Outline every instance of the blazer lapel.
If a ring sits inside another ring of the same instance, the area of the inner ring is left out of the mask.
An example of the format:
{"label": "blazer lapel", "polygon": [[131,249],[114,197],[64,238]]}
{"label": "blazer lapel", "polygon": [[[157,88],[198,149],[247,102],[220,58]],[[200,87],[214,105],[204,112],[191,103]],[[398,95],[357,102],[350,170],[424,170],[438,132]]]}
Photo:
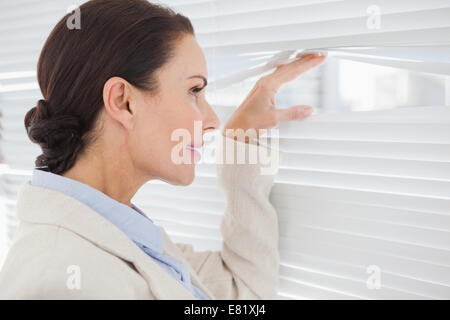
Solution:
{"label": "blazer lapel", "polygon": [[106,251],[132,263],[145,280],[154,296],[158,299],[196,299],[190,292],[152,259],[148,256],[130,239],[118,228],[102,216],[78,200],[60,192],[31,185],[30,181],[26,181],[19,189],[16,210],[18,219],[26,222],[52,224],[68,229],[87,239]]}
{"label": "blazer lapel", "polygon": [[164,250],[170,255],[178,259],[184,263],[189,269],[191,278],[191,282],[205,293],[212,299],[216,299],[212,293],[201,281],[197,275],[196,271],[191,267],[190,263],[186,260],[181,251],[171,240],[164,229],[160,227],[161,231],[163,235],[164,243]]}

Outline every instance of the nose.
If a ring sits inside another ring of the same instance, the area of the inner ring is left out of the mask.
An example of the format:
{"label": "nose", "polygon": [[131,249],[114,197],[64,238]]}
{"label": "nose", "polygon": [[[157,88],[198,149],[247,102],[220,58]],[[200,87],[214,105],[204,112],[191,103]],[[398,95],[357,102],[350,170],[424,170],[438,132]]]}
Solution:
{"label": "nose", "polygon": [[205,101],[204,103],[203,118],[203,132],[212,131],[214,131],[220,128],[220,121],[218,117],[210,105]]}

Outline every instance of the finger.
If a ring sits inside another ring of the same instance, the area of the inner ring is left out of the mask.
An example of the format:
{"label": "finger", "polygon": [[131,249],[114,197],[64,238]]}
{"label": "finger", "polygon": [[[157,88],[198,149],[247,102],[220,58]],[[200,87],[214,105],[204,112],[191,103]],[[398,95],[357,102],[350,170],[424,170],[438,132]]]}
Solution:
{"label": "finger", "polygon": [[290,63],[279,66],[273,73],[266,76],[270,78],[275,91],[278,91],[282,85],[295,79],[300,75],[322,63],[326,59],[326,55],[312,54],[308,54]]}
{"label": "finger", "polygon": [[310,106],[300,105],[296,105],[298,106],[293,106],[289,108],[283,109],[276,109],[278,124],[281,124],[289,121],[301,119],[306,117],[310,115],[314,112],[314,109]]}
{"label": "finger", "polygon": [[312,54],[308,54],[297,59],[290,63],[279,66],[273,73],[272,75],[275,79],[284,83],[293,80],[301,74],[319,65],[326,59],[326,55]]}

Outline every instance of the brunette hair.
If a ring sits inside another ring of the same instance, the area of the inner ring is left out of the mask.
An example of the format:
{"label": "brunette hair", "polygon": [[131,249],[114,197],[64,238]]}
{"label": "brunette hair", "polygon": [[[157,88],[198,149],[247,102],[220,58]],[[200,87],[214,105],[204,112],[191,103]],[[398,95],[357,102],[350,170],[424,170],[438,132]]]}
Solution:
{"label": "brunette hair", "polygon": [[41,51],[37,67],[37,79],[44,99],[39,100],[36,106],[29,110],[24,119],[24,124],[31,141],[40,145],[42,152],[35,161],[35,166],[59,175],[74,166],[78,155],[96,138],[93,132],[93,128],[103,106],[103,88],[106,81],[113,76],[121,77],[139,89],[157,93],[159,86],[154,72],[164,65],[173,55],[177,39],[186,34],[194,35],[194,29],[189,19],[167,7],[151,3],[145,0],[93,0],[85,3],[79,7],[81,29],[68,29],[67,19],[71,18],[72,12],[65,15],[56,25],[47,39]]}

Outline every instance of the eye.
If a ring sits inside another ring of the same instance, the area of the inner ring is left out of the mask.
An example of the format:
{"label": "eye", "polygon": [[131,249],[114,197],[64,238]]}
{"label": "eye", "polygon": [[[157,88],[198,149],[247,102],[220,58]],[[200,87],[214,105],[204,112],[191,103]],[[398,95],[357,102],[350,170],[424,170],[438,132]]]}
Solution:
{"label": "eye", "polygon": [[195,87],[190,90],[193,95],[197,96],[198,94],[204,87]]}

